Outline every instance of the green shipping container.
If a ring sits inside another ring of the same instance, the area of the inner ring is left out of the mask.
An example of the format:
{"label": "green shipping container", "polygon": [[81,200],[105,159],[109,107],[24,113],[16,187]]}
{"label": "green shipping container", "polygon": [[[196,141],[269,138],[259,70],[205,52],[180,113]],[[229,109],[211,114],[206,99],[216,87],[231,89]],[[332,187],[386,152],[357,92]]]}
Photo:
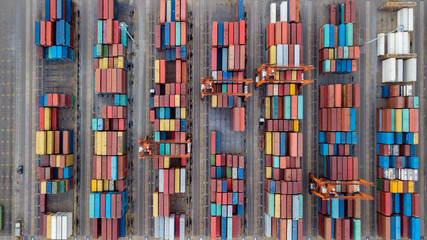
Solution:
{"label": "green shipping container", "polygon": [[92,131],[97,131],[98,129],[97,130],[98,124],[98,120],[96,119],[92,119]]}
{"label": "green shipping container", "polygon": [[409,109],[402,109],[402,131],[405,132],[409,132]]}
{"label": "green shipping container", "polygon": [[329,46],[329,41],[330,31],[329,31],[330,29],[329,24],[325,24],[324,26],[323,24],[323,48],[328,48]]}
{"label": "green shipping container", "polygon": [[330,68],[330,60],[326,60],[322,63],[324,63],[324,67],[323,71],[326,72],[330,72],[331,71]]}
{"label": "green shipping container", "polygon": [[109,57],[109,45],[102,45],[103,47],[103,57]]}
{"label": "green shipping container", "polygon": [[165,144],[161,143],[160,146],[160,155],[165,155]]}
{"label": "green shipping container", "polygon": [[298,97],[298,119],[303,119],[303,97],[304,96],[300,95]]}
{"label": "green shipping container", "polygon": [[395,111],[393,108],[391,111],[391,132],[394,132],[395,130]]}
{"label": "green shipping container", "polygon": [[64,187],[66,186],[65,181],[61,181],[59,185],[59,191],[60,193],[64,193],[66,188]]}
{"label": "green shipping container", "polygon": [[383,183],[382,179],[377,179],[377,189],[382,191],[383,187]]}
{"label": "green shipping container", "polygon": [[349,57],[349,50],[348,46],[344,46],[343,49],[343,57],[344,59],[348,59]]}
{"label": "green shipping container", "polygon": [[221,216],[222,214],[221,205],[216,205],[217,210],[216,211],[216,216]]}
{"label": "green shipping container", "polygon": [[170,149],[170,144],[165,144],[165,155],[170,155],[171,154]]}
{"label": "green shipping container", "polygon": [[360,240],[361,238],[361,223],[360,219],[354,218],[353,219],[353,231],[354,235],[353,236],[353,240]]}
{"label": "green shipping container", "polygon": [[52,194],[57,194],[58,192],[58,182],[54,181],[53,183],[52,181]]}
{"label": "green shipping container", "polygon": [[291,117],[291,96],[285,96],[284,99],[284,118],[286,119],[290,119]]}
{"label": "green shipping container", "polygon": [[156,141],[160,141],[160,132],[158,131],[156,131],[154,136],[154,140]]}
{"label": "green shipping container", "polygon": [[95,196],[94,194],[90,194],[89,199],[89,206],[90,204],[89,208],[90,212],[89,210],[89,218],[94,218],[95,216],[95,212],[94,214],[95,210],[94,206],[95,200]]}
{"label": "green shipping container", "polygon": [[268,193],[268,214],[270,217],[274,217],[274,209],[275,199],[274,194],[270,193]]}
{"label": "green shipping container", "polygon": [[103,51],[103,49],[102,44],[98,44],[96,47],[96,56],[98,57],[102,57]]}
{"label": "green shipping container", "polygon": [[127,95],[123,94],[121,95],[120,96],[120,106],[127,106]]}
{"label": "green shipping container", "polygon": [[211,216],[216,216],[216,212],[217,208],[215,203],[211,203]]}
{"label": "green shipping container", "polygon": [[227,84],[222,84],[222,93],[227,93]]}
{"label": "green shipping container", "polygon": [[180,22],[178,22],[176,23],[175,34],[176,32],[175,40],[176,40],[175,44],[176,46],[180,46],[181,33],[180,29],[181,30],[180,26],[181,26]]}
{"label": "green shipping container", "polygon": [[97,38],[98,38],[97,41],[98,44],[102,44],[103,42],[103,31],[102,33],[103,28],[103,24],[102,20],[98,20],[98,26],[97,31],[98,29]]}
{"label": "green shipping container", "polygon": [[228,219],[227,217],[227,240],[232,240],[233,225],[231,224],[233,224],[232,219],[230,216]]}
{"label": "green shipping container", "polygon": [[419,108],[419,97],[418,96],[414,96],[413,99],[413,107],[415,108]]}
{"label": "green shipping container", "polygon": [[226,167],[226,178],[232,178],[232,168],[230,167]]}
{"label": "green shipping container", "polygon": [[125,27],[126,31],[122,30],[121,33],[121,44],[123,44],[125,48],[126,46],[127,48],[128,43],[127,36],[127,27],[126,29]]}
{"label": "green shipping container", "polygon": [[279,156],[273,156],[273,168],[280,168],[280,160]]}
{"label": "green shipping container", "polygon": [[216,161],[214,153],[213,155],[212,153],[210,158],[211,160],[211,165],[214,166],[216,165]]}
{"label": "green shipping container", "polygon": [[346,26],[346,46],[353,46],[353,23],[347,23]]}
{"label": "green shipping container", "polygon": [[4,206],[0,206],[0,229],[1,231],[4,227]]}

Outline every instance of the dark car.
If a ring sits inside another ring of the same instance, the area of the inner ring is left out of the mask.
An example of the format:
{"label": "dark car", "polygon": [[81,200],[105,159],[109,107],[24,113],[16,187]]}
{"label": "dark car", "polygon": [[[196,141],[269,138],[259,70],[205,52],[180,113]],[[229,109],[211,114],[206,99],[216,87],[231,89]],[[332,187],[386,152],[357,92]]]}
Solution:
{"label": "dark car", "polygon": [[17,174],[23,174],[23,165],[20,165],[18,168],[17,172],[19,173]]}

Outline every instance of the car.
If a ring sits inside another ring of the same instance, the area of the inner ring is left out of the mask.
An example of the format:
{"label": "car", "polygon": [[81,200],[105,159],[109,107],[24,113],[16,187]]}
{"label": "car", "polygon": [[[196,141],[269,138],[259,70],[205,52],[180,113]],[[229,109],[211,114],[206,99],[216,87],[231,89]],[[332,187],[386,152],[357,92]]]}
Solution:
{"label": "car", "polygon": [[17,174],[23,174],[23,165],[20,165],[18,168],[17,172],[19,173]]}

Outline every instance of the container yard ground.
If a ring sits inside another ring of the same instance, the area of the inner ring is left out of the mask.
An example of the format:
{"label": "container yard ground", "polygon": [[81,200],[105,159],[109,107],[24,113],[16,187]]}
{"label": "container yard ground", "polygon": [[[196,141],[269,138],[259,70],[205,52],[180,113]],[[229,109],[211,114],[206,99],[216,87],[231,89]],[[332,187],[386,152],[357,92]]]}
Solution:
{"label": "container yard ground", "polygon": [[[74,109],[80,108],[80,117],[72,119],[73,113],[64,116],[64,128],[72,129],[71,122],[78,122],[80,136],[75,135],[80,146],[79,167],[75,172],[76,184],[74,198],[78,199],[77,224],[73,229],[80,239],[85,239],[90,233],[88,198],[90,187],[91,168],[90,163],[92,139],[90,123],[94,113],[109,100],[106,96],[97,107],[93,107],[93,49],[96,24],[97,1],[87,0],[75,1],[81,23],[78,30],[80,51],[76,51],[74,63],[43,63],[44,71],[40,72],[41,60],[36,59],[33,35],[34,21],[42,18],[44,0],[27,0],[11,1],[0,1],[0,19],[2,23],[0,42],[0,204],[5,207],[5,229],[0,231],[0,240],[12,234],[12,225],[19,216],[24,218],[24,234],[29,237],[38,235],[38,197],[35,181],[35,156],[32,152],[36,118],[34,99],[40,90],[72,94],[79,99]],[[209,175],[207,171],[208,131],[220,127],[223,132],[229,123],[220,122],[222,114],[214,114],[217,109],[210,109],[209,100],[200,101],[200,77],[208,74],[210,66],[210,21],[222,20],[223,15],[234,14],[234,1],[187,0],[189,24],[193,24],[191,40],[187,43],[192,47],[191,74],[193,125],[193,159],[192,166],[191,199],[189,208],[193,209],[191,231],[194,239],[207,234],[209,229],[207,201],[209,197]],[[150,81],[154,80],[155,36],[155,21],[158,17],[158,1],[150,0],[132,1],[118,0],[120,17],[128,23],[139,47],[132,58],[134,81],[129,97],[135,104],[129,111],[134,127],[128,130],[134,137],[127,143],[136,145],[136,138],[150,134],[148,123],[148,103]],[[361,86],[361,106],[358,113],[357,126],[359,140],[356,152],[360,160],[360,177],[375,182],[375,112],[378,98],[377,81],[381,76],[381,69],[377,60],[375,43],[361,48],[358,72],[352,75],[334,76],[335,80],[346,82],[359,82]],[[263,206],[264,172],[258,146],[258,124],[261,110],[259,95],[264,88],[260,88],[246,101],[247,117],[246,133],[227,146],[230,152],[241,152],[246,140],[247,164],[246,222],[243,231],[252,240],[254,235],[263,236]],[[134,148],[131,153],[134,159],[128,183],[132,201],[128,213],[128,231],[134,239],[144,239],[153,233],[150,201],[153,190],[149,160],[136,160],[138,149]],[[313,70],[312,77],[316,82],[304,87],[304,133],[303,186],[308,187],[308,172],[320,174],[322,163],[318,162],[317,137],[317,85],[330,83],[330,76],[320,76]],[[247,77],[254,77],[253,73],[262,61],[264,54],[264,31],[269,17],[269,6],[273,1],[244,0],[247,22]],[[337,1],[300,0],[300,6],[303,28],[304,64],[317,66],[317,32],[319,27],[327,22],[328,11],[326,6]],[[395,11],[376,11],[383,1],[357,1],[357,42],[362,43],[376,37],[377,33],[390,31],[396,27]],[[415,87],[420,98],[420,119],[426,114],[425,76],[427,56],[425,52],[427,33],[424,24],[427,20],[425,12],[426,6],[424,1],[417,1],[415,13],[414,49],[418,56],[418,80]],[[317,235],[317,199],[304,190],[304,237]],[[374,202],[364,202],[362,220],[362,237],[375,237],[376,219]],[[416,188],[421,194],[421,202],[425,202],[427,187],[424,174]],[[425,137],[420,139],[418,154],[421,159],[426,159],[427,142]],[[426,121],[420,121],[420,136],[426,136]],[[16,171],[18,165],[24,165],[24,175],[18,175]],[[39,86],[35,82],[45,77],[45,86]],[[425,223],[426,209],[422,204],[421,211]],[[62,210],[61,206],[52,205],[49,209]],[[172,207],[181,210],[189,207],[179,205]],[[425,161],[420,161],[420,169],[425,169]],[[66,201],[66,208],[72,207],[72,202]],[[421,231],[421,237],[426,234],[425,226]],[[134,16],[130,17],[130,10],[134,10]],[[77,61],[81,66],[77,73]],[[81,82],[78,90],[77,79]]]}

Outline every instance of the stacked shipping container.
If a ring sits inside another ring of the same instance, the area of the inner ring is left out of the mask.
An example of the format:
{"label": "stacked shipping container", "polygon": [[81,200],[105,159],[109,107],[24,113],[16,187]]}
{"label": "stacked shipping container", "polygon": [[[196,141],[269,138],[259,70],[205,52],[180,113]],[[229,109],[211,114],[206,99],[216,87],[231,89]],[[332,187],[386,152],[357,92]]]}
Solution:
{"label": "stacked shipping container", "polygon": [[210,159],[211,191],[211,239],[216,239],[216,237],[221,237],[221,239],[230,239],[240,236],[243,212],[244,194],[244,156],[233,154],[221,154],[221,146],[220,132],[211,131],[210,136]]}
{"label": "stacked shipping container", "polygon": [[41,47],[38,55],[46,60],[63,60],[74,61],[74,29],[72,25],[74,24],[74,3],[70,0],[45,0],[45,21],[35,21],[35,44]]}
{"label": "stacked shipping container", "polygon": [[36,172],[36,176],[39,181],[40,199],[40,235],[46,237],[53,239],[67,239],[72,233],[72,213],[46,213],[46,194],[57,194],[64,193],[73,188],[73,131],[59,129],[59,109],[73,107],[73,100],[72,96],[61,94],[46,94],[38,96],[39,114],[39,131],[36,132],[36,154],[43,155]]}
{"label": "stacked shipping container", "polygon": [[176,238],[185,239],[185,214],[171,211],[171,199],[178,194],[186,193],[186,165],[187,159],[190,155],[189,143],[186,139],[186,117],[187,71],[186,52],[187,24],[186,20],[187,8],[185,0],[160,0],[160,24],[156,26],[156,46],[157,50],[166,52],[166,59],[155,60],[154,95],[150,97],[150,120],[154,125],[154,153],[153,166],[160,177],[153,196],[154,236],[159,238],[172,239]]}
{"label": "stacked shipping container", "polygon": [[59,212],[55,213],[47,212],[45,213],[41,213],[40,220],[40,235],[46,238],[51,239],[68,239],[73,233],[72,227],[73,225],[73,212]]}
{"label": "stacked shipping container", "polygon": [[420,239],[420,228],[421,224],[420,215],[420,194],[416,193],[414,186],[418,178],[419,159],[416,155],[415,147],[419,142],[419,98],[415,96],[412,83],[417,80],[416,60],[415,55],[410,53],[411,38],[414,17],[412,8],[402,8],[397,13],[397,26],[403,25],[403,30],[379,39],[378,44],[378,54],[382,60],[382,83],[389,83],[381,88],[382,103],[386,101],[386,108],[377,109],[377,214],[377,223],[378,235],[387,239],[398,239],[403,238]]}
{"label": "stacked shipping container", "polygon": [[[282,239],[303,239],[303,219],[302,172],[303,136],[301,130],[303,115],[303,97],[297,84],[285,84],[279,83],[266,85],[264,102],[265,106],[265,171],[266,176],[264,229],[266,237],[272,237]],[[299,0],[283,1],[279,4],[274,3],[270,4],[270,22],[266,29],[266,49],[267,61],[269,65],[280,67],[275,75],[275,80],[287,81],[298,80],[303,80],[303,71],[298,68],[303,66],[302,29],[299,13]],[[277,7],[279,10],[280,21],[276,21],[277,15]]]}
{"label": "stacked shipping container", "polygon": [[334,4],[329,6],[329,23],[322,26],[319,31],[319,65],[320,73],[348,73],[357,71],[357,60],[360,56],[359,51],[360,47],[355,44],[355,37],[354,30],[356,22],[356,0],[350,0],[352,1],[347,1],[343,4]]}
{"label": "stacked shipping container", "polygon": [[[324,168],[324,176],[329,179],[337,182],[336,192],[340,195],[352,196],[354,192],[358,192],[357,186],[349,185],[339,185],[339,181],[359,181],[358,172],[359,167],[358,162],[358,157],[354,156],[353,148],[357,141],[357,134],[355,126],[356,110],[360,105],[360,84],[334,84],[334,85],[319,86],[319,133],[320,155],[323,156]],[[319,227],[318,225],[319,235],[326,239],[360,239],[361,231],[361,203],[359,199],[343,199],[333,198],[329,200],[319,198]]]}
{"label": "stacked shipping container", "polygon": [[96,94],[114,94],[114,106],[102,106],[100,118],[92,118],[92,127],[94,139],[93,147],[91,193],[89,197],[89,215],[92,226],[92,236],[95,240],[100,237],[104,239],[117,239],[126,235],[127,189],[126,185],[128,160],[127,153],[127,127],[127,110],[128,98],[126,94],[127,90],[127,75],[128,39],[125,25],[119,27],[117,2],[113,0],[98,0],[98,17],[94,51],[95,89]]}

